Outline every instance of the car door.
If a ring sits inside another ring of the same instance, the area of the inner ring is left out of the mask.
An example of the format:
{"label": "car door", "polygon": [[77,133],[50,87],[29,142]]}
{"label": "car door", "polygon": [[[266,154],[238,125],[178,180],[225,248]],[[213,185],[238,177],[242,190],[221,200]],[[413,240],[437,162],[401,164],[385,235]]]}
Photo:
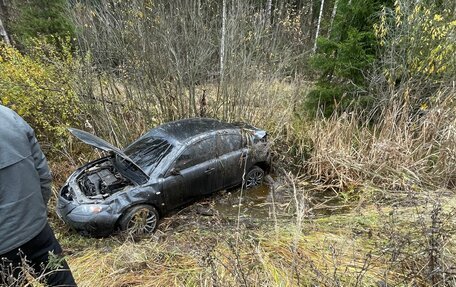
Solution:
{"label": "car door", "polygon": [[214,192],[220,185],[220,169],[218,165],[218,161],[215,154],[215,136],[211,136],[187,146],[184,150],[177,158],[171,166],[163,182],[163,189],[167,203],[168,208],[175,208],[191,201],[195,198]]}
{"label": "car door", "polygon": [[230,132],[221,132],[217,134],[216,147],[216,153],[219,160],[219,164],[221,168],[221,172],[223,180],[223,186],[224,188],[233,186],[241,183],[244,170],[245,160],[247,153],[247,149],[242,149],[242,137],[240,133]]}

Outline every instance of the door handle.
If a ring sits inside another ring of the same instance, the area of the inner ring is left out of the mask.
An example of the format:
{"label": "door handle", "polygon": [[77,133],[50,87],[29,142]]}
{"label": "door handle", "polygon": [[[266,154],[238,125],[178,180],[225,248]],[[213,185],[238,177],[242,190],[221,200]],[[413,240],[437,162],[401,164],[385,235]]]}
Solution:
{"label": "door handle", "polygon": [[208,174],[212,173],[215,169],[216,168],[209,168],[207,169],[206,169],[204,173]]}

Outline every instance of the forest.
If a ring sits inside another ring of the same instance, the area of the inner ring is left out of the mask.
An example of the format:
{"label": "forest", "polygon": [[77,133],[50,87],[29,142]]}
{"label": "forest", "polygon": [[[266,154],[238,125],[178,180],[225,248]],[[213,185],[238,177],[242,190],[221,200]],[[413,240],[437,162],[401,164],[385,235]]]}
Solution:
{"label": "forest", "polygon": [[[456,2],[439,0],[112,0],[0,0],[0,103],[14,110],[32,126],[51,166],[54,179],[49,218],[79,286],[456,286]],[[270,184],[249,195],[247,191],[223,191],[162,219],[156,232],[137,239],[120,234],[105,238],[90,238],[79,235],[59,220],[55,212],[55,200],[59,190],[73,170],[100,155],[77,140],[67,131],[70,126],[90,132],[121,148],[159,124],[191,117],[208,117],[230,122],[247,122],[268,131],[270,148],[273,152],[273,167]],[[210,216],[200,213],[201,208],[212,210]],[[43,286],[37,278],[30,286]]]}

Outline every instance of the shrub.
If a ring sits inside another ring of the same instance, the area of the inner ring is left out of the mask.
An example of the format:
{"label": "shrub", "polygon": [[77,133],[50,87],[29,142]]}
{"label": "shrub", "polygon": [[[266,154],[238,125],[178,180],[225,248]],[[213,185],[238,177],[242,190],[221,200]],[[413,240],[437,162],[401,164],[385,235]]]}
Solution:
{"label": "shrub", "polygon": [[49,43],[53,43],[59,45],[59,41],[53,41],[61,37],[69,36],[74,37],[74,28],[71,22],[65,14],[66,14],[69,5],[67,1],[63,0],[43,0],[25,1],[13,0],[8,5],[10,9],[10,13],[15,15],[9,19],[10,25],[9,25],[13,40],[13,43],[21,47],[28,45],[30,41],[37,37],[45,37]]}
{"label": "shrub", "polygon": [[73,89],[72,67],[75,63],[68,48],[58,52],[54,46],[48,44],[44,41],[35,40],[28,56],[22,54],[14,47],[0,46],[0,103],[13,109],[27,121],[35,130],[38,137],[43,143],[52,145],[58,148],[64,145],[63,135],[68,126],[76,122],[76,117],[79,112],[77,96]]}

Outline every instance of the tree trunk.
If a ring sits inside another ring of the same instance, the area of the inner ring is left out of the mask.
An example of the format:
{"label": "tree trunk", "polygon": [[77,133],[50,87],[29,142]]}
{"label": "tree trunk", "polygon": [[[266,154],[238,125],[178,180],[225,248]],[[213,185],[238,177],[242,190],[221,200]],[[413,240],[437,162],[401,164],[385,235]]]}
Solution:
{"label": "tree trunk", "polygon": [[[224,91],[224,75],[225,53],[225,48],[226,26],[226,0],[223,0],[222,5],[222,28],[221,33],[220,54],[220,79],[218,91],[217,96],[217,101],[218,103],[222,97],[223,101],[224,103],[226,94]],[[224,109],[223,114],[224,114],[224,118],[226,118],[226,109]],[[220,96],[221,93],[221,98]]]}
{"label": "tree trunk", "polygon": [[1,18],[0,20],[0,35],[3,39],[5,43],[9,46],[10,44],[9,38],[7,33],[4,27]]}
{"label": "tree trunk", "polygon": [[338,0],[335,0],[332,13],[331,16],[330,24],[328,32],[328,39],[331,35],[331,31],[332,31],[333,24],[336,14],[337,10]]}
{"label": "tree trunk", "polygon": [[267,0],[266,11],[266,25],[270,25],[271,24],[271,20],[272,4],[272,0]]}
{"label": "tree trunk", "polygon": [[307,34],[307,38],[309,39],[309,44],[311,41],[311,36],[313,28],[313,0],[311,0],[310,3],[308,12],[307,16],[308,18],[307,25],[308,30],[306,34]]}
{"label": "tree trunk", "polygon": [[223,82],[224,72],[224,64],[225,58],[224,60],[225,52],[225,46],[226,26],[226,0],[223,0],[222,9],[222,25],[221,36],[220,55],[220,82]]}
{"label": "tree trunk", "polygon": [[318,21],[317,26],[315,37],[314,45],[313,49],[313,53],[317,52],[316,51],[317,45],[317,40],[319,35],[322,16],[323,12],[324,4],[324,0],[321,0],[321,4],[320,8]]}
{"label": "tree trunk", "polygon": [[6,44],[9,45],[10,45],[10,40],[4,25],[2,21],[2,18],[6,21],[4,22],[8,21],[8,13],[6,5],[4,1],[2,0],[0,0],[0,35],[3,39]]}

